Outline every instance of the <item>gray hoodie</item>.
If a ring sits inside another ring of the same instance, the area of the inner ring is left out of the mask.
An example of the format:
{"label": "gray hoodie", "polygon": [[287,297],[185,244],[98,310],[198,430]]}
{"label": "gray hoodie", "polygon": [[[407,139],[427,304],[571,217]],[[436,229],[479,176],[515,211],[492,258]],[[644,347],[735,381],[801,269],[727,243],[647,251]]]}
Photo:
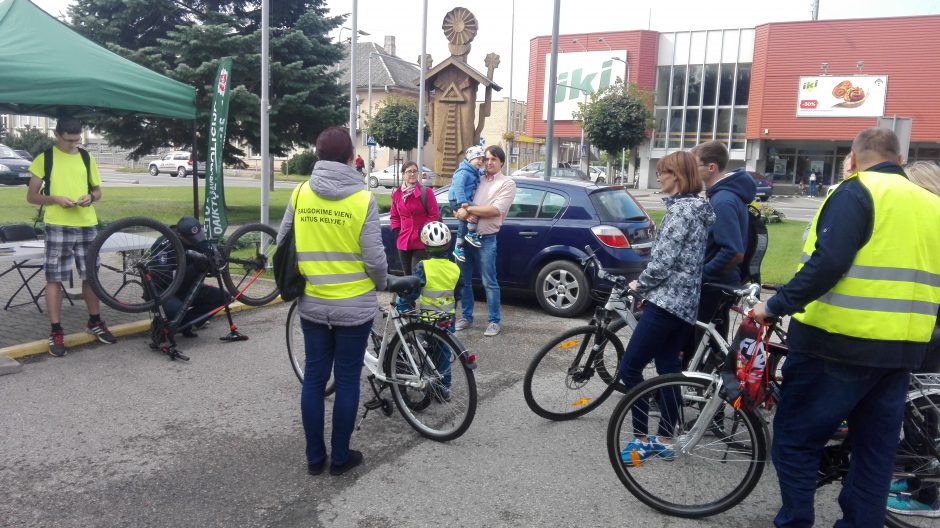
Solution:
{"label": "gray hoodie", "polygon": [[639,277],[637,291],[646,297],[648,301],[691,324],[696,320],[699,301],[708,228],[715,220],[715,214],[707,200],[693,195],[677,195],[664,199],[667,211],[657,232],[650,261]]}
{"label": "gray hoodie", "polygon": [[[318,323],[333,326],[356,326],[374,320],[377,307],[377,298],[375,289],[352,298],[336,300],[316,298],[305,295],[300,298],[300,313],[302,318]],[[365,188],[361,174],[349,165],[328,161],[318,161],[313,170],[309,183],[315,194],[322,198],[333,199],[341,199]],[[382,290],[386,289],[387,271],[387,263],[382,240],[377,206],[373,195],[369,202],[367,216],[360,234],[360,245],[366,273],[374,283],[376,288]],[[292,225],[294,213],[293,205],[289,201],[276,239],[279,243]]]}

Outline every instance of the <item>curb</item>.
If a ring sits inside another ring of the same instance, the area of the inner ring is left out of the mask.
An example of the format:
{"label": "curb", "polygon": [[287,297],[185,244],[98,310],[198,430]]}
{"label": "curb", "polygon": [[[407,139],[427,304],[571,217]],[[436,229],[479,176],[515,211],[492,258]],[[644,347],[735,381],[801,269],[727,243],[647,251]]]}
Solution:
{"label": "curb", "polygon": [[[0,357],[4,356],[12,360],[29,356],[48,353],[48,339],[42,339],[25,343],[14,345],[0,349]],[[116,337],[124,337],[149,331],[151,322],[149,318],[138,321],[116,325],[109,328]],[[69,348],[96,342],[98,338],[84,332],[79,332],[66,335],[64,339],[65,346]],[[230,305],[230,311],[234,313],[279,304],[283,302],[280,295],[264,306],[250,306],[237,302]],[[225,311],[221,311],[215,317],[221,316]]]}

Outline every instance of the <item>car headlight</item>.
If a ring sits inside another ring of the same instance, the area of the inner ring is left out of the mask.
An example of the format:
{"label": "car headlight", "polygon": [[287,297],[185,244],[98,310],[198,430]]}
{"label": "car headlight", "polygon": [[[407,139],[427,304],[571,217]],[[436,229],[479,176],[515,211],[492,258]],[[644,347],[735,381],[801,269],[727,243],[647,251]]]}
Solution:
{"label": "car headlight", "polygon": [[8,166],[1,164],[0,165],[0,171],[11,171],[11,170]]}

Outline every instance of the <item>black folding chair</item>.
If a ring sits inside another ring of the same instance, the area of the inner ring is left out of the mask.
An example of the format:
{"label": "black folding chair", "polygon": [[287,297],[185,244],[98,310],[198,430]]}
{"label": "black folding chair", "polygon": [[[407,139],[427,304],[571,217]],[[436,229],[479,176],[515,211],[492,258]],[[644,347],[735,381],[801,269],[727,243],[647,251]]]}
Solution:
{"label": "black folding chair", "polygon": [[[31,288],[30,281],[44,269],[44,263],[40,260],[34,260],[14,261],[11,267],[0,274],[0,278],[14,271],[18,274],[21,280],[21,284],[6,303],[4,310],[33,303],[41,314],[43,309],[37,300],[44,295],[44,286],[35,293]],[[10,225],[0,225],[0,242],[21,242],[39,240],[32,226],[25,224],[12,224]],[[13,300],[25,289],[31,300],[13,305]],[[68,296],[64,295],[71,305],[75,305]]]}

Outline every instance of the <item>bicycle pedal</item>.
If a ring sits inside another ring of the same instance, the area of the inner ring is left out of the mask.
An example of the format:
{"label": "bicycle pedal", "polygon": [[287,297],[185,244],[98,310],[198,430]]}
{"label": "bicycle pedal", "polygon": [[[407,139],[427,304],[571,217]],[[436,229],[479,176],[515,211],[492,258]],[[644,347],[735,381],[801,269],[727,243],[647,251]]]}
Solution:
{"label": "bicycle pedal", "polygon": [[368,410],[375,410],[380,408],[384,408],[387,402],[383,399],[378,398],[374,398],[366,402],[362,405]]}

